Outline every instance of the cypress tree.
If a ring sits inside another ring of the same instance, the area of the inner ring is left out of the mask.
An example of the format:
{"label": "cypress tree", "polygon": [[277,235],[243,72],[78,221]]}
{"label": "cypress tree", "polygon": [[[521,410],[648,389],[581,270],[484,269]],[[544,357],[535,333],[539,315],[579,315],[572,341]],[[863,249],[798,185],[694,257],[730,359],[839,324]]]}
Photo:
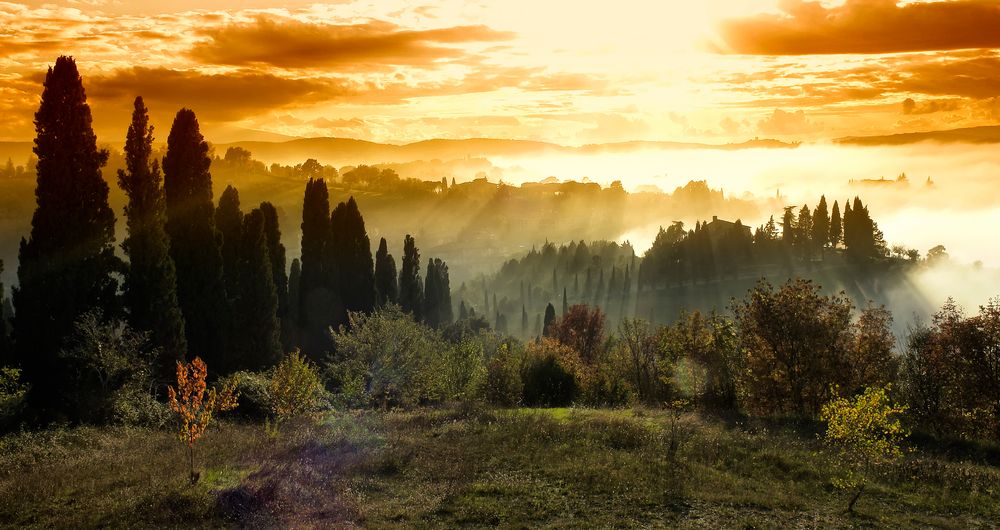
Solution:
{"label": "cypress tree", "polygon": [[58,353],[75,320],[86,311],[96,308],[111,317],[119,312],[120,304],[117,298],[118,282],[112,274],[125,271],[124,264],[113,254],[115,215],[108,203],[109,188],[101,173],[109,152],[97,149],[90,108],[74,59],[62,55],[47,72],[39,109],[35,115],[36,138],[33,150],[37,158],[36,209],[32,217],[30,236],[21,240],[19,252],[18,286],[13,292],[16,357],[22,368],[25,381],[31,385],[27,400],[45,419],[74,414],[70,406],[72,399],[67,389],[72,377]]}
{"label": "cypress tree", "polygon": [[830,223],[828,240],[831,248],[836,248],[842,239],[842,223],[840,210],[838,202],[836,200],[833,206]]}
{"label": "cypress tree", "polygon": [[825,247],[829,238],[830,224],[827,203],[824,194],[821,198],[818,205],[815,210],[812,217],[812,241],[815,246],[821,249]]}
{"label": "cypress tree", "polygon": [[424,320],[428,325],[437,328],[450,324],[453,320],[453,314],[450,291],[450,283],[447,264],[439,259],[429,259],[427,268],[424,295]]}
{"label": "cypress tree", "polygon": [[290,351],[296,347],[301,346],[299,334],[300,311],[301,299],[300,293],[301,273],[301,263],[298,258],[294,258],[291,264],[288,279],[288,318],[291,335],[290,345],[286,348]]}
{"label": "cypress tree", "polygon": [[468,319],[469,315],[468,310],[463,300],[460,302],[458,318],[460,321]]}
{"label": "cypress tree", "polygon": [[423,321],[422,311],[424,294],[419,269],[419,252],[411,235],[407,234],[404,239],[404,249],[399,280],[399,302],[403,311],[412,313],[416,321]]}
{"label": "cypress tree", "polygon": [[340,202],[331,215],[331,240],[333,248],[333,255],[336,263],[340,297],[344,311],[340,316],[339,323],[346,323],[346,311],[358,311],[369,313],[373,310],[375,303],[375,286],[374,267],[369,238],[366,232],[364,221],[354,198],[350,197],[346,203]]}
{"label": "cypress tree", "polygon": [[568,310],[568,305],[567,290],[565,286],[564,287],[563,297],[562,304],[562,315],[563,315],[567,314]]}
{"label": "cypress tree", "polygon": [[330,340],[327,331],[338,312],[338,301],[335,295],[333,282],[335,278],[331,256],[331,246],[329,193],[326,183],[323,179],[310,179],[306,185],[303,204],[302,236],[301,245],[301,278],[299,284],[299,320],[302,333],[302,346],[305,353],[318,361],[324,352],[329,350]]}
{"label": "cypress tree", "polygon": [[223,274],[228,298],[232,300],[238,297],[239,258],[242,235],[244,215],[241,208],[238,190],[228,184],[219,199],[218,206],[215,211],[215,225],[221,237],[221,252],[223,267]]}
{"label": "cypress tree", "polygon": [[387,250],[387,243],[385,238],[381,238],[375,261],[375,276],[376,306],[381,307],[391,303],[397,303],[398,299],[397,274],[396,265],[394,258]]}
{"label": "cypress tree", "polygon": [[237,294],[234,298],[234,328],[237,332],[233,337],[234,369],[261,370],[273,364],[281,355],[280,334],[280,322],[278,316],[278,295],[274,284],[266,234],[264,215],[260,209],[254,209],[246,215],[243,221],[238,251]]}
{"label": "cypress tree", "polygon": [[522,337],[528,337],[528,315],[525,307],[522,303],[522,312],[521,329],[521,333]]}
{"label": "cypress tree", "polygon": [[9,301],[6,296],[2,278],[4,267],[3,260],[0,260],[0,366],[9,366],[12,362],[10,349],[11,345],[10,340],[10,331],[8,323],[10,316],[7,312],[7,308]]}
{"label": "cypress tree", "polygon": [[166,214],[162,177],[157,160],[151,160],[153,136],[153,129],[148,120],[148,112],[141,97],[135,99],[132,120],[127,132],[124,154],[127,168],[118,172],[118,183],[129,199],[125,208],[128,235],[122,246],[129,259],[129,268],[125,285],[125,299],[133,329],[149,331],[153,344],[159,347],[161,355],[155,367],[156,377],[168,379],[173,374],[175,361],[184,359],[187,347],[184,322],[177,297],[176,271],[169,249],[170,244],[166,231]]}
{"label": "cypress tree", "polygon": [[199,356],[219,374],[229,370],[226,347],[226,331],[231,327],[223,275],[223,265],[215,223],[209,152],[209,148],[202,135],[194,111],[182,108],[175,117],[167,142],[167,151],[163,161],[164,183],[167,217],[167,232],[170,238],[170,252],[175,264],[177,275],[177,297],[184,317],[189,356]]}
{"label": "cypress tree", "polygon": [[294,349],[293,337],[294,325],[289,314],[289,280],[286,270],[286,250],[281,241],[281,234],[277,210],[271,203],[264,201],[258,207],[263,217],[263,225],[271,267],[272,277],[278,300],[278,306],[277,315],[281,323],[281,341],[285,351],[290,351]]}
{"label": "cypress tree", "polygon": [[555,310],[554,306],[550,303],[548,303],[545,309],[542,332],[543,336],[548,336],[549,334],[551,324],[555,321],[556,317],[555,314]]}

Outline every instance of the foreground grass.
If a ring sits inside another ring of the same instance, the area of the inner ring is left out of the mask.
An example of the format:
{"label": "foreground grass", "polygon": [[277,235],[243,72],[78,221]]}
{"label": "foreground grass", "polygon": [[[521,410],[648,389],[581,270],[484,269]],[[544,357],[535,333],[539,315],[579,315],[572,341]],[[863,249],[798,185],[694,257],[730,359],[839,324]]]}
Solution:
{"label": "foreground grass", "polygon": [[10,435],[0,440],[0,525],[15,527],[356,527],[598,527],[784,528],[791,527],[924,527],[969,528],[997,526],[1000,519],[1000,477],[996,447],[958,453],[928,447],[914,451],[873,483],[852,516],[843,512],[848,496],[829,484],[839,471],[835,458],[825,452],[809,427],[732,421],[690,414],[677,418],[664,411],[563,409],[494,411],[469,407],[403,412],[338,413],[286,426],[277,438],[268,437],[260,425],[225,422],[210,428],[197,453],[203,479],[194,487],[186,483],[185,450],[167,431],[79,428]]}

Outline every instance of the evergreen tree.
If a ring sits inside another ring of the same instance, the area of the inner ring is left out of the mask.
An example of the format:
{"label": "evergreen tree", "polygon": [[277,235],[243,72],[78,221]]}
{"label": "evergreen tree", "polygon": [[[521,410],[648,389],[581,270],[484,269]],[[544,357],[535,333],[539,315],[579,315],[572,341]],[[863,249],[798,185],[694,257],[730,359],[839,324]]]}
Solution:
{"label": "evergreen tree", "polygon": [[522,303],[521,334],[523,338],[528,336],[528,315],[525,307]]}
{"label": "evergreen tree", "polygon": [[386,238],[381,238],[375,261],[375,278],[376,306],[382,307],[388,304],[395,304],[398,300],[397,273],[396,264],[392,255],[388,253]]}
{"label": "evergreen tree", "polygon": [[302,342],[303,352],[318,361],[331,345],[327,330],[339,312],[339,304],[334,287],[335,271],[331,270],[334,265],[330,258],[331,250],[330,210],[328,189],[325,181],[321,179],[310,179],[306,185],[303,204],[303,218],[301,226],[301,277],[299,285],[300,300],[299,319],[302,332]]}
{"label": "evergreen tree", "polygon": [[19,252],[18,286],[13,293],[16,356],[23,370],[24,380],[31,385],[27,402],[46,418],[75,414],[69,406],[73,399],[67,391],[72,375],[58,353],[78,317],[92,308],[112,317],[121,309],[117,297],[118,283],[113,274],[125,271],[124,264],[113,254],[115,215],[108,203],[109,188],[100,171],[108,159],[108,152],[97,148],[90,109],[78,70],[72,58],[61,56],[46,74],[39,110],[35,114],[36,137],[33,151],[37,158],[36,209],[32,217],[30,236],[21,240]]}
{"label": "evergreen tree", "polygon": [[4,267],[3,260],[0,260],[0,366],[8,366],[13,364],[11,349],[9,322],[10,316],[7,312],[7,308],[9,300],[6,296],[2,279]]}
{"label": "evergreen tree", "polygon": [[849,200],[845,202],[842,221],[842,229],[843,233],[842,240],[846,249],[855,239],[854,233],[853,214],[851,204]]}
{"label": "evergreen tree", "polygon": [[286,269],[286,250],[281,241],[281,233],[277,209],[269,201],[260,203],[259,209],[263,217],[263,224],[274,285],[278,299],[278,308],[277,315],[281,323],[281,341],[284,351],[292,351],[295,345],[293,340],[294,332],[294,322],[291,318],[289,312],[288,287],[289,281]]}
{"label": "evergreen tree", "polygon": [[821,198],[812,216],[812,223],[811,238],[815,247],[821,249],[826,246],[829,238],[830,226],[830,220],[828,211],[827,202],[824,194]]}
{"label": "evergreen tree", "polygon": [[373,310],[375,303],[375,285],[374,268],[370,245],[363,218],[353,197],[345,203],[339,203],[331,215],[331,234],[332,254],[336,262],[340,298],[343,308],[338,324],[347,324],[346,311],[358,311],[369,313]]}
{"label": "evergreen tree", "polygon": [[447,264],[439,259],[429,259],[426,274],[424,293],[424,321],[429,325],[436,328],[445,326],[451,323],[453,319],[453,313],[451,305],[450,282]]}
{"label": "evergreen tree", "polygon": [[565,315],[568,311],[568,305],[567,290],[565,286],[564,287],[563,293],[562,310],[562,315]]}
{"label": "evergreen tree", "polygon": [[811,258],[813,246],[812,235],[812,216],[808,205],[803,205],[802,209],[800,210],[796,225],[796,244],[798,245],[801,256],[807,261]]}
{"label": "evergreen tree", "polygon": [[549,336],[550,328],[552,324],[556,319],[555,310],[554,306],[550,303],[548,303],[545,309],[542,332],[543,336]]}
{"label": "evergreen tree", "polygon": [[254,209],[245,216],[243,220],[237,258],[237,295],[233,298],[235,333],[232,338],[234,358],[232,364],[232,369],[262,370],[272,365],[281,356],[280,331],[280,321],[278,317],[278,297],[275,285],[265,228],[265,217],[260,209]]}
{"label": "evergreen tree", "polygon": [[237,298],[239,267],[238,265],[242,235],[244,214],[242,213],[238,190],[229,184],[219,198],[218,206],[215,211],[215,225],[221,237],[221,251],[223,266],[223,273],[227,295],[230,300]]}
{"label": "evergreen tree", "polygon": [[831,248],[837,248],[841,241],[842,237],[842,223],[841,214],[838,202],[836,200],[833,206],[830,223],[828,240]]}
{"label": "evergreen tree", "polygon": [[404,249],[399,280],[399,303],[404,312],[412,313],[416,321],[423,321],[422,311],[424,294],[419,269],[419,253],[413,237],[407,234],[404,240]]}
{"label": "evergreen tree", "polygon": [[294,337],[293,343],[296,347],[299,345],[297,333],[300,320],[299,312],[301,305],[300,285],[301,283],[301,263],[298,258],[294,258],[291,264],[288,280],[288,315]]}
{"label": "evergreen tree", "polygon": [[166,154],[163,160],[164,184],[167,218],[166,228],[170,239],[170,252],[175,264],[177,276],[177,297],[184,317],[189,356],[198,356],[221,373],[228,371],[228,359],[225,334],[231,325],[225,291],[222,258],[215,224],[209,148],[202,135],[194,111],[182,109],[177,113],[168,137]]}
{"label": "evergreen tree", "polygon": [[468,319],[469,315],[468,310],[463,300],[460,302],[458,319],[461,321]]}
{"label": "evergreen tree", "polygon": [[153,127],[149,125],[148,112],[141,97],[136,97],[131,124],[128,128],[124,152],[127,169],[118,171],[118,183],[129,199],[125,207],[128,235],[122,246],[129,259],[128,272],[125,284],[125,299],[131,325],[136,330],[149,331],[152,342],[161,352],[155,367],[155,377],[169,379],[174,370],[174,363],[185,358],[187,345],[183,318],[177,297],[176,271],[169,250],[169,241],[166,231],[166,214],[162,177],[157,160],[152,160]]}

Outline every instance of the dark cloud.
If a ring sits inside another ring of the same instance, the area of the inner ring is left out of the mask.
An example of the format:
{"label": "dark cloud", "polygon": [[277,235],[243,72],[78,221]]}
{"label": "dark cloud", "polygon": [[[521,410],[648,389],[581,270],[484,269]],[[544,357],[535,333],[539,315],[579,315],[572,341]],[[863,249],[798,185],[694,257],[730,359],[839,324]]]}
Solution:
{"label": "dark cloud", "polygon": [[766,55],[865,54],[1000,47],[1000,3],[992,0],[957,0],[938,2],[922,2],[898,6],[896,0],[847,0],[843,5],[827,8],[817,1],[783,0],[780,5],[782,15],[762,15],[725,21],[721,27],[722,44],[716,50],[723,53]]}
{"label": "dark cloud", "polygon": [[389,22],[375,21],[352,25],[312,24],[292,20],[261,17],[251,23],[205,29],[201,33],[208,38],[194,47],[189,53],[192,58],[203,63],[243,66],[252,65],[269,65],[287,68],[326,68],[337,67],[342,70],[361,71],[384,68],[388,66],[429,66],[443,59],[462,57],[467,53],[455,45],[513,39],[513,34],[494,30],[485,26],[460,26],[427,30],[407,30]]}
{"label": "dark cloud", "polygon": [[186,106],[197,111],[199,115],[210,120],[228,121],[262,113],[277,108],[309,104],[321,101],[348,97],[356,93],[348,81],[336,78],[312,79],[295,79],[254,72],[239,72],[223,74],[205,74],[193,71],[181,71],[159,68],[137,68],[116,71],[106,76],[91,76],[85,80],[89,97],[97,101],[129,101],[137,95],[142,95],[149,105],[174,109]]}

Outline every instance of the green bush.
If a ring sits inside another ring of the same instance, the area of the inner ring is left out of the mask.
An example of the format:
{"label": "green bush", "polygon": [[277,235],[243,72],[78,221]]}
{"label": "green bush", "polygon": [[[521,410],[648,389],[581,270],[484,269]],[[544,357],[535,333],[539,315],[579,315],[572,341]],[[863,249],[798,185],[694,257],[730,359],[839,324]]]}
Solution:
{"label": "green bush", "polygon": [[19,369],[8,367],[2,367],[0,370],[0,428],[6,429],[12,426],[17,420],[24,407],[24,401],[28,387],[20,381],[21,373]]}
{"label": "green bush", "polygon": [[511,351],[507,344],[501,344],[499,349],[486,363],[486,373],[481,390],[481,395],[486,402],[496,405],[506,407],[518,406],[522,399],[523,385],[520,370],[520,359]]}
{"label": "green bush", "polygon": [[234,373],[219,381],[220,387],[225,387],[235,381],[235,389],[239,396],[239,403],[237,408],[227,414],[233,415],[247,419],[263,421],[269,417],[271,409],[271,398],[269,393],[270,371],[261,372],[241,371]]}

